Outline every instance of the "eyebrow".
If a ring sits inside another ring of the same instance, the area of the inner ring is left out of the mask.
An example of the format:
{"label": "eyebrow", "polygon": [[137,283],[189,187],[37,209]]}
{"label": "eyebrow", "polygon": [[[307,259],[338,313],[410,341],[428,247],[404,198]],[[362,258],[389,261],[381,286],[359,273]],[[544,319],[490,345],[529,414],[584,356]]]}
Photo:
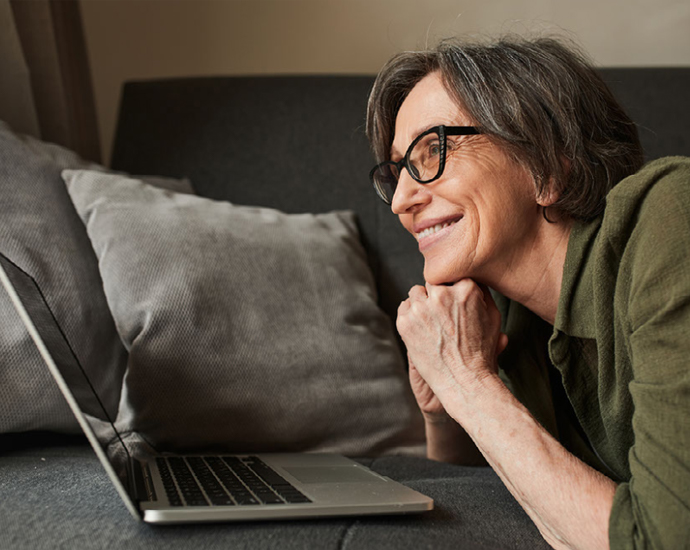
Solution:
{"label": "eyebrow", "polygon": [[[439,123],[435,123],[422,128],[415,133],[414,134],[415,136],[408,146],[407,145],[406,152],[410,144],[422,134],[433,128],[443,125],[449,126],[449,124]],[[389,156],[391,160],[396,156],[397,151],[392,143],[389,152]],[[401,159],[405,153],[399,155]]]}

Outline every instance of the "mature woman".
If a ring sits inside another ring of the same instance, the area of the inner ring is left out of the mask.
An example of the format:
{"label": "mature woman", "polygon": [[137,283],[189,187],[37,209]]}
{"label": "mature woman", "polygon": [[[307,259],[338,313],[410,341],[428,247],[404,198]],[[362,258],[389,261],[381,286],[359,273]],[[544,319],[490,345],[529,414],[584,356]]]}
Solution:
{"label": "mature woman", "polygon": [[399,309],[397,327],[408,349],[411,384],[426,421],[429,458],[467,464],[486,459],[553,547],[569,548],[690,548],[690,159],[666,158],[642,167],[642,152],[635,126],[582,55],[552,39],[508,40],[485,45],[445,42],[433,51],[398,54],[381,70],[369,100],[368,135],[380,162],[370,175],[379,194],[417,240],[425,261],[426,286],[415,286]]}

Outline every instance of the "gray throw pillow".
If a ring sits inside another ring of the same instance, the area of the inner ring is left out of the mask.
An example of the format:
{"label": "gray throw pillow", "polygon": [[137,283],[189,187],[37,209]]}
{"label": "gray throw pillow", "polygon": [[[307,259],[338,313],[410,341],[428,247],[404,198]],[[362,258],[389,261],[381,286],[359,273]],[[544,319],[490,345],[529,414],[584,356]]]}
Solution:
{"label": "gray throw pillow", "polygon": [[[116,410],[127,357],[118,335],[104,295],[96,258],[84,227],[71,202],[61,178],[61,171],[66,168],[87,167],[98,170],[106,170],[101,166],[86,162],[69,150],[15,133],[0,120],[0,251],[35,278],[82,364],[103,394],[106,406]],[[39,430],[78,432],[79,428],[4,290],[0,288],[0,433]],[[156,180],[157,184],[191,192],[190,183],[163,178]]]}
{"label": "gray throw pillow", "polygon": [[185,451],[212,449],[231,451],[334,451],[352,455],[423,452],[423,423],[407,381],[406,371],[389,319],[377,306],[374,285],[352,212],[290,215],[267,208],[236,206],[230,203],[167,192],[132,179],[88,171],[63,171],[69,193],[84,223],[99,260],[106,295],[119,332],[130,354],[117,424],[125,434],[134,431],[157,449]]}

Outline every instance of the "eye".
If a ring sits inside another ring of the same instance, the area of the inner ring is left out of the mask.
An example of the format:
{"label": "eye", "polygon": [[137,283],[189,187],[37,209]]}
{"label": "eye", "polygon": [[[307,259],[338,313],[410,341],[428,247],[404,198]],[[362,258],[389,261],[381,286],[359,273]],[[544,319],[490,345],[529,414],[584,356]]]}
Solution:
{"label": "eye", "polygon": [[428,150],[428,156],[431,157],[438,156],[440,153],[441,149],[440,142],[438,141],[433,141],[429,143]]}
{"label": "eye", "polygon": [[415,157],[425,163],[430,162],[435,162],[441,153],[441,143],[437,136],[431,136],[419,143],[414,152]]}
{"label": "eye", "polygon": [[426,180],[436,173],[443,153],[443,144],[437,133],[433,132],[422,136],[410,152],[408,166],[413,167],[416,171],[414,177],[418,180]]}

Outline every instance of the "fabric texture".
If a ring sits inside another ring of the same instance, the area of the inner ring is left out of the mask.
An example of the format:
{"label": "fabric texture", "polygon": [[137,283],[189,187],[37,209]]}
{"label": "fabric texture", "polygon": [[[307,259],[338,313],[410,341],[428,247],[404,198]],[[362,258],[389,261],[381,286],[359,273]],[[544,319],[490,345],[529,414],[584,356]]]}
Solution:
{"label": "fabric texture", "polygon": [[[13,471],[13,476],[0,476],[0,514],[5,520],[0,536],[0,547],[16,550],[51,550],[58,548],[89,550],[96,548],[126,548],[130,550],[246,549],[279,550],[433,550],[545,550],[549,548],[530,519],[490,468],[461,467],[413,457],[390,456],[360,461],[375,471],[405,484],[435,499],[434,510],[414,515],[353,517],[290,521],[266,521],[158,527],[138,523],[132,519],[88,445],[61,445],[51,442],[50,447],[25,444],[11,455],[0,456],[0,471]],[[10,444],[0,434],[0,446]],[[46,514],[46,503],[50,503],[50,512]]]}
{"label": "fabric texture", "polygon": [[[671,157],[649,163],[641,171],[619,183],[608,195],[604,216],[591,222],[575,224],[570,237],[556,322],[550,335],[541,322],[514,303],[503,302],[504,328],[513,344],[499,360],[515,394],[571,452],[619,483],[610,517],[609,534],[611,549],[685,548],[690,537],[690,307],[690,158]],[[533,347],[519,344],[533,341]]]}
{"label": "fabric texture", "polygon": [[[103,291],[96,258],[83,225],[70,200],[60,174],[64,168],[88,167],[97,170],[106,170],[101,166],[85,162],[74,153],[61,147],[14,133],[5,123],[0,122],[0,195],[2,199],[2,214],[0,218],[0,251],[35,278],[82,364],[101,393],[108,408],[116,408],[119,397],[120,381],[126,365],[126,354],[115,328]],[[79,431],[77,423],[40,357],[4,289],[0,289],[0,433],[43,429],[71,432]],[[191,193],[189,182],[164,178],[154,178],[156,184]]]}
{"label": "fabric texture", "polygon": [[423,423],[408,384],[405,367],[389,320],[376,304],[376,293],[352,212],[288,215],[272,209],[234,206],[230,203],[162,191],[137,180],[90,171],[67,171],[63,173],[70,195],[83,220],[99,260],[106,295],[121,336],[130,353],[118,423],[123,432],[135,431],[157,449],[185,451],[215,448],[236,452],[306,450],[335,451],[350,455],[374,455],[400,452],[423,453]]}

